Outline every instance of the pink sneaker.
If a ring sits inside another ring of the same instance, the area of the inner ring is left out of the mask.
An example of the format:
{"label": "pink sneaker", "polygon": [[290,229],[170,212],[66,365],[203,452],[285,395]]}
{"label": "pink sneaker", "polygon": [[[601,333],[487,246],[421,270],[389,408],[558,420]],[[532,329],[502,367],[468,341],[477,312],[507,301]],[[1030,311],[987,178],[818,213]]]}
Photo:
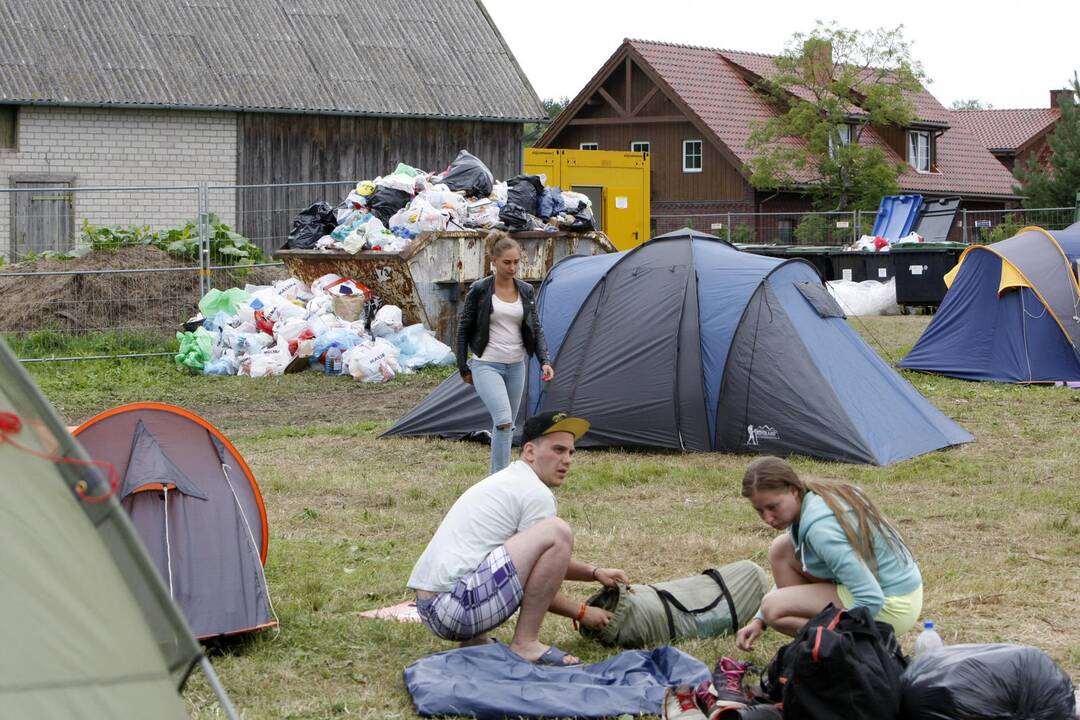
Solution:
{"label": "pink sneaker", "polygon": [[717,664],[713,674],[712,684],[717,697],[713,707],[710,711],[712,717],[719,715],[716,709],[745,708],[750,700],[749,696],[742,686],[743,679],[749,667],[749,663],[739,661],[729,657],[723,657]]}

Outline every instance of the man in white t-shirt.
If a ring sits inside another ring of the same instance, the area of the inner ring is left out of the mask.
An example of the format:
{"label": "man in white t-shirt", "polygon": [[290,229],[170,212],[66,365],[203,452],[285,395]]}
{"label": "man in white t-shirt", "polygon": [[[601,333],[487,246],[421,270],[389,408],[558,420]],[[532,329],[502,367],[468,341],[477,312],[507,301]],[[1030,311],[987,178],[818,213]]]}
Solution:
{"label": "man in white t-shirt", "polygon": [[411,573],[408,586],[416,591],[418,611],[425,625],[440,637],[467,645],[490,642],[487,633],[521,609],[509,649],[526,660],[546,665],[577,665],[581,661],[556,647],[542,644],[537,637],[546,612],[573,618],[591,628],[602,629],[613,617],[609,611],[574,602],[559,593],[563,580],[597,581],[609,588],[619,583],[629,585],[629,579],[622,569],[601,568],[572,558],[573,534],[568,524],[556,516],[556,501],[551,489],[562,485],[571,466],[575,442],[588,431],[589,422],[558,412],[547,412],[527,419],[523,426],[520,459],[469,488],[452,506]]}

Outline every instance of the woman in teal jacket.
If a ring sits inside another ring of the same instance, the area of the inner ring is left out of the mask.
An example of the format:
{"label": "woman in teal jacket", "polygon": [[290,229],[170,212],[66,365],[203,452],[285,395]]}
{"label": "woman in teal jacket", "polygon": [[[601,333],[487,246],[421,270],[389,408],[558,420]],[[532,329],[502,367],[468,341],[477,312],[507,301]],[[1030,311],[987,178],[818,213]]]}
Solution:
{"label": "woman in teal jacket", "polygon": [[831,603],[841,608],[866,607],[875,619],[892,625],[898,636],[913,628],[922,609],[922,579],[918,568],[899,532],[878,510],[861,489],[844,482],[800,479],[787,463],[776,457],[761,457],[749,464],[743,479],[742,492],[765,523],[778,530],[789,530],[772,541],[769,556],[775,587],[763,599],[761,612],[737,633],[736,646],[748,651],[767,626],[793,637],[805,623]]}

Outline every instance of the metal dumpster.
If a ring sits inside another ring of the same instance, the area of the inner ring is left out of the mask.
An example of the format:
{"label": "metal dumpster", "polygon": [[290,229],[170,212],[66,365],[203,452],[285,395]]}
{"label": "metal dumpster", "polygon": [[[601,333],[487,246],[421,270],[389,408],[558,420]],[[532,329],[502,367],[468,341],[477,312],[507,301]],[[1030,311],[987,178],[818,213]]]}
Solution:
{"label": "metal dumpster", "polygon": [[859,282],[867,279],[866,263],[864,257],[867,253],[860,251],[841,251],[831,254],[834,270],[834,279]]}
{"label": "metal dumpster", "polygon": [[947,292],[943,278],[957,263],[961,254],[968,246],[962,243],[916,243],[894,246],[890,253],[895,257],[897,302],[901,305],[922,306],[938,306]]}
{"label": "metal dumpster", "polygon": [[836,279],[836,271],[831,255],[838,251],[839,247],[819,246],[792,246],[787,248],[784,253],[784,258],[801,258],[815,266],[824,281]]}
{"label": "metal dumpster", "polygon": [[[391,304],[401,307],[405,324],[423,323],[443,342],[453,346],[459,302],[471,283],[491,273],[491,257],[484,247],[485,232],[423,232],[401,253],[375,252],[349,253],[282,249],[275,252],[273,257],[284,262],[291,274],[307,284],[328,273],[358,279],[372,290],[379,304]],[[565,257],[577,254],[592,255],[616,251],[603,232],[575,233],[522,232],[513,234],[523,250],[519,277],[538,286],[554,264]]]}

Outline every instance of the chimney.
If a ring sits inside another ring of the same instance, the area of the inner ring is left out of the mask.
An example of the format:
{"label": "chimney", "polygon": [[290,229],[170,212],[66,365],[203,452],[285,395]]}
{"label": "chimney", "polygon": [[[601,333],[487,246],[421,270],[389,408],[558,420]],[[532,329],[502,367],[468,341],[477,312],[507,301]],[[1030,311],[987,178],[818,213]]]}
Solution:
{"label": "chimney", "polygon": [[1075,102],[1074,93],[1073,89],[1052,89],[1050,92],[1050,108],[1061,108],[1066,103],[1070,103]]}
{"label": "chimney", "polygon": [[814,82],[818,84],[825,84],[833,74],[832,42],[818,38],[810,38],[804,42],[803,50],[808,66],[805,71],[808,77],[812,77]]}

